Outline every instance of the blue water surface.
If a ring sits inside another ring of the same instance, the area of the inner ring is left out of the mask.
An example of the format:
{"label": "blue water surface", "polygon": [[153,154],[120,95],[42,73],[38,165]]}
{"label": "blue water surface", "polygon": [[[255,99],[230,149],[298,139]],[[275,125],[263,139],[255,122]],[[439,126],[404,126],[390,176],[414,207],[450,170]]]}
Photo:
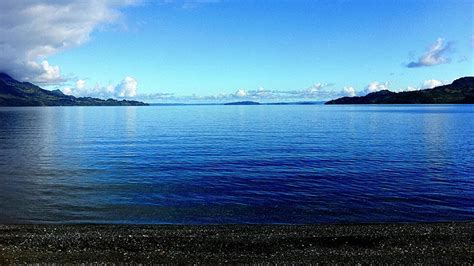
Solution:
{"label": "blue water surface", "polygon": [[233,223],[334,223],[456,221],[474,220],[474,105],[384,105],[334,106],[316,105],[266,106],[160,106],[138,107],[0,107],[0,223],[161,223],[198,224]]}

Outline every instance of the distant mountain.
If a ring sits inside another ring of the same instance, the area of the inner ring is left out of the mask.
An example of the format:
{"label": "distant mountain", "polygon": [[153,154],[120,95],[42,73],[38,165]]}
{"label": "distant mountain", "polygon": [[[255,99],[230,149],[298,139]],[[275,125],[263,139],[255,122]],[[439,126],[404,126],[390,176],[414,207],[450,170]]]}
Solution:
{"label": "distant mountain", "polygon": [[48,91],[28,82],[19,82],[8,75],[4,73],[0,73],[0,106],[138,106],[149,105],[143,102],[123,100],[121,101],[111,99],[105,100],[88,97],[81,97],[79,98],[63,94],[60,90]]}
{"label": "distant mountain", "polygon": [[249,101],[242,101],[238,102],[234,102],[226,103],[223,105],[260,105],[260,103],[259,102]]}
{"label": "distant mountain", "polygon": [[440,86],[434,88],[415,91],[399,92],[397,93],[386,90],[371,93],[365,96],[359,97],[345,97],[326,102],[326,104],[474,104],[474,77],[464,77],[453,81],[452,84]]}

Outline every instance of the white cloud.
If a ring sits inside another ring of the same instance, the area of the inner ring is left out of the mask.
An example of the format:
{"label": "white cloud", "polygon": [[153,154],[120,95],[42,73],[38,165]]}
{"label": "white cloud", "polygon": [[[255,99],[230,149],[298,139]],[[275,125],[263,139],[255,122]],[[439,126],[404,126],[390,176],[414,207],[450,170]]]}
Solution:
{"label": "white cloud", "polygon": [[443,85],[444,83],[441,81],[433,79],[428,79],[430,80],[425,80],[422,85],[422,88],[425,89],[433,88],[439,86]]}
{"label": "white cloud", "polygon": [[62,90],[64,94],[71,95],[78,97],[85,97],[108,98],[133,98],[137,97],[138,84],[137,80],[132,77],[126,76],[120,83],[116,85],[109,84],[108,86],[101,86],[98,82],[92,87],[86,87],[86,80],[77,80],[74,87],[66,87]]}
{"label": "white cloud", "polygon": [[205,96],[210,98],[219,99],[233,98],[244,99],[269,99],[274,98],[273,91],[268,90],[262,87],[260,87],[256,90],[251,90],[239,89],[231,95],[223,93],[212,96]]}
{"label": "white cloud", "polygon": [[[128,76],[124,78],[119,86],[117,86],[116,91],[117,95],[122,98],[129,97],[135,97],[137,94],[137,90],[138,84],[136,80],[132,77]],[[108,89],[111,90],[110,86]]]}
{"label": "white cloud", "polygon": [[364,95],[375,92],[383,90],[389,90],[389,82],[381,82],[376,81],[369,83],[366,87],[363,92]]}
{"label": "white cloud", "polygon": [[324,99],[331,99],[335,94],[339,95],[340,93],[334,90],[330,89],[333,85],[328,83],[315,83],[307,88],[301,90],[279,91],[275,91],[275,94],[279,94],[288,98],[303,99],[315,99],[319,100]]}
{"label": "white cloud", "polygon": [[322,92],[323,94],[323,88],[327,87],[326,86],[326,84],[320,83],[316,83],[301,91],[301,92],[298,93],[305,98],[309,98],[320,95]]}
{"label": "white cloud", "polygon": [[86,81],[84,80],[77,80],[76,83],[76,88],[80,90],[84,89],[86,84]]}
{"label": "white cloud", "polygon": [[246,90],[242,89],[238,89],[234,94],[235,97],[239,98],[243,98],[247,97],[247,93]]}
{"label": "white cloud", "polygon": [[[30,61],[26,62],[25,66],[31,74],[36,76],[34,82],[41,84],[45,84],[50,82],[54,83],[58,83],[63,81],[64,80],[61,76],[59,66],[51,66],[47,60],[44,60],[40,63],[34,61]],[[30,80],[27,77],[26,80]],[[0,57],[1,59],[1,54]]]}
{"label": "white cloud", "polygon": [[308,93],[316,93],[322,89],[325,85],[326,84],[320,83],[316,83],[305,89]]}
{"label": "white cloud", "polygon": [[444,85],[449,83],[451,82],[442,81],[434,79],[430,79],[422,82],[417,86],[407,86],[406,89],[400,91],[415,91],[425,89],[430,89],[435,87]]}
{"label": "white cloud", "polygon": [[62,92],[67,95],[74,95],[74,93],[73,89],[69,87],[64,87],[66,88],[63,88]]}
{"label": "white cloud", "polygon": [[343,92],[344,96],[354,97],[357,94],[355,89],[353,88],[355,87],[349,86],[343,88]]}
{"label": "white cloud", "polygon": [[410,62],[406,66],[410,68],[421,67],[431,66],[448,63],[452,60],[445,55],[451,51],[452,42],[447,42],[447,44],[443,38],[438,38],[434,44],[416,61]]}
{"label": "white cloud", "polygon": [[91,0],[63,0],[59,1],[41,0],[0,0],[0,72],[5,72],[20,80],[49,85],[63,82],[64,78],[61,74],[59,66],[50,65],[47,58],[52,55],[67,49],[79,46],[88,41],[92,31],[101,25],[113,22],[120,18],[119,7],[132,4],[134,0],[105,0],[101,1]]}

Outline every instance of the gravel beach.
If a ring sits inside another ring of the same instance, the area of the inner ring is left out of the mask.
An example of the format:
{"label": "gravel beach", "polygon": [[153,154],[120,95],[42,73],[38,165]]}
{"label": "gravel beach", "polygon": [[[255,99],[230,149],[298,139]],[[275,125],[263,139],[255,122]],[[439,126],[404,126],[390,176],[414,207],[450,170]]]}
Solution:
{"label": "gravel beach", "polygon": [[201,226],[187,225],[0,225],[0,264],[23,263],[115,263],[119,262],[140,263],[305,263],[317,262],[336,263],[472,263],[474,256],[474,223],[429,223],[425,224],[373,224],[351,225],[205,225]]}

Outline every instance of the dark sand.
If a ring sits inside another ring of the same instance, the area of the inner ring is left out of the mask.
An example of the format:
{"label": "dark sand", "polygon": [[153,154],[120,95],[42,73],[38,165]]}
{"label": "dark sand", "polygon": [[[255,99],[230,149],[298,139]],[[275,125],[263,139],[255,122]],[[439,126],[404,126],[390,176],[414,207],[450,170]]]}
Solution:
{"label": "dark sand", "polygon": [[87,263],[96,262],[191,263],[273,263],[347,262],[374,263],[474,263],[474,223],[440,223],[438,224],[385,224],[363,225],[246,225],[184,226],[100,225],[0,225],[0,264],[19,263]]}

